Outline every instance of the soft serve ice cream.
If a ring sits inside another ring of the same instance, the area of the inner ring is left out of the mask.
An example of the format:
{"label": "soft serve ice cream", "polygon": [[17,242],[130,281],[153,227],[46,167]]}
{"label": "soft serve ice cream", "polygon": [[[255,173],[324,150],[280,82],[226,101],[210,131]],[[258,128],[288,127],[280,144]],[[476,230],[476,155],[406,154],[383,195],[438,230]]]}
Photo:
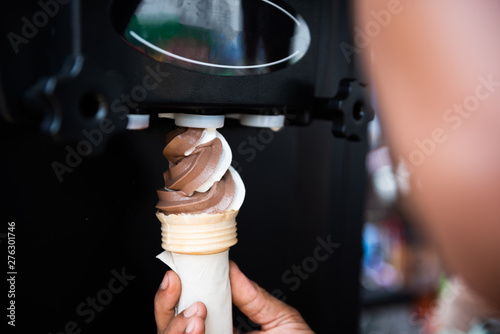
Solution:
{"label": "soft serve ice cream", "polygon": [[167,135],[167,143],[163,153],[169,162],[169,168],[164,174],[165,187],[157,191],[159,199],[157,206],[157,216],[161,223],[163,252],[158,257],[175,271],[181,279],[182,290],[176,311],[180,312],[198,300],[206,305],[208,313],[205,323],[205,334],[233,334],[231,292],[229,278],[229,248],[237,243],[236,217],[245,195],[245,188],[239,175],[230,165],[232,158],[231,150],[224,137],[213,128],[203,129],[185,127],[176,129]]}
{"label": "soft serve ice cream", "polygon": [[211,214],[232,211],[238,211],[242,204],[245,194],[245,188],[240,176],[230,165],[232,158],[231,149],[222,135],[213,128],[206,129],[190,128],[181,127],[169,133],[166,139],[167,143],[162,153],[169,162],[169,168],[164,174],[165,188],[157,191],[159,199],[156,208],[165,214],[195,214],[204,213]]}

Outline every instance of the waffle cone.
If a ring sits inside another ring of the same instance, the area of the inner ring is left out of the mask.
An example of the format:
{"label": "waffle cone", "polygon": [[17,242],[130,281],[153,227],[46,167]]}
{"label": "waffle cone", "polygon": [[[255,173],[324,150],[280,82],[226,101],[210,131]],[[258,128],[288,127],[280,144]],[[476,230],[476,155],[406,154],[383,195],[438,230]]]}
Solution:
{"label": "waffle cone", "polygon": [[237,243],[236,223],[235,219],[239,211],[232,211],[214,214],[171,214],[167,215],[159,211],[156,214],[161,223],[162,237],[162,248],[168,251],[181,254],[200,255],[205,255],[214,254],[226,251],[230,247]]}

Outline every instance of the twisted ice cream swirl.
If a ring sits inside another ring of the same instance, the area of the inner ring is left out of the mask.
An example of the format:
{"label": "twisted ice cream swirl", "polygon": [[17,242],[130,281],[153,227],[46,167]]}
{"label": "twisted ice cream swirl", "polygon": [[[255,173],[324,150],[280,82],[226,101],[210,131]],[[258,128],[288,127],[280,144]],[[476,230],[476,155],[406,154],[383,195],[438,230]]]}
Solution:
{"label": "twisted ice cream swirl", "polygon": [[177,214],[186,213],[190,214],[205,213],[211,214],[234,210],[239,210],[244,198],[245,190],[243,183],[238,173],[230,166],[232,155],[230,148],[223,136],[214,129],[178,128],[168,134],[166,139],[167,145],[162,152],[169,162],[169,168],[164,174],[165,188],[157,191],[159,201],[156,207],[166,214]]}

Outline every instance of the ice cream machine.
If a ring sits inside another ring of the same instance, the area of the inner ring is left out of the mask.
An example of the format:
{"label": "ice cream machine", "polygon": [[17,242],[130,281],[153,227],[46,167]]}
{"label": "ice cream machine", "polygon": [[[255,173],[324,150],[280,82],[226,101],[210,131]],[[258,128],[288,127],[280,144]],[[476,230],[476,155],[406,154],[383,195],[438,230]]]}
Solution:
{"label": "ice cream machine", "polygon": [[[247,197],[239,215],[239,243],[232,255],[251,277],[276,296],[297,308],[316,332],[356,332],[360,304],[359,281],[364,195],[364,157],[367,147],[367,124],[373,117],[366,80],[355,59],[359,51],[352,39],[354,28],[350,1],[252,0],[147,0],[113,1],[43,0],[2,3],[2,59],[0,65],[0,110],[2,118],[2,142],[10,147],[2,152],[11,170],[4,191],[14,194],[7,201],[7,219],[23,221],[27,241],[48,239],[35,244],[44,252],[67,249],[67,257],[61,257],[57,270],[65,273],[59,289],[50,289],[54,301],[46,307],[57,316],[40,319],[48,331],[59,332],[72,317],[84,332],[104,332],[112,328],[128,328],[117,319],[129,315],[142,324],[150,321],[149,309],[132,310],[134,303],[150,303],[152,296],[145,293],[153,277],[163,270],[150,255],[158,251],[144,249],[156,242],[158,223],[148,208],[161,182],[153,174],[165,168],[161,153],[165,134],[176,126],[220,129],[233,149],[233,165],[247,186]],[[128,264],[137,279],[119,300],[88,317],[80,316],[77,302],[90,293],[99,281],[67,283],[84,269],[86,278],[104,274]],[[24,200],[17,182],[30,167],[40,171],[39,177],[24,186],[44,190],[45,195]],[[26,260],[26,276],[49,264],[34,261],[29,246],[18,255]],[[253,325],[235,311],[234,325],[246,331]],[[120,240],[98,245],[111,234],[110,228],[120,228]],[[94,264],[78,265],[69,254],[77,247],[76,258],[87,259]],[[28,158],[24,153],[29,145],[35,143]],[[99,232],[86,235],[87,227]],[[134,250],[115,253],[115,249],[130,249]]]}

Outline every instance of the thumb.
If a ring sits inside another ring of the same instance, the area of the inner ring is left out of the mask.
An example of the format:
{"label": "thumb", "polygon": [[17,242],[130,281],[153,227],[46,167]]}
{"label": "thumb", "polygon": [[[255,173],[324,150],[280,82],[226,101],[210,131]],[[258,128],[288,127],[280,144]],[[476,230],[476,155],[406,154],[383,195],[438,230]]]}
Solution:
{"label": "thumb", "polygon": [[235,263],[231,260],[229,273],[230,278],[232,297],[234,305],[240,309],[250,320],[257,324],[262,326],[262,330],[267,330],[290,323],[295,323],[302,319],[298,311],[277,299],[272,296],[254,282],[250,280],[243,274]]}

